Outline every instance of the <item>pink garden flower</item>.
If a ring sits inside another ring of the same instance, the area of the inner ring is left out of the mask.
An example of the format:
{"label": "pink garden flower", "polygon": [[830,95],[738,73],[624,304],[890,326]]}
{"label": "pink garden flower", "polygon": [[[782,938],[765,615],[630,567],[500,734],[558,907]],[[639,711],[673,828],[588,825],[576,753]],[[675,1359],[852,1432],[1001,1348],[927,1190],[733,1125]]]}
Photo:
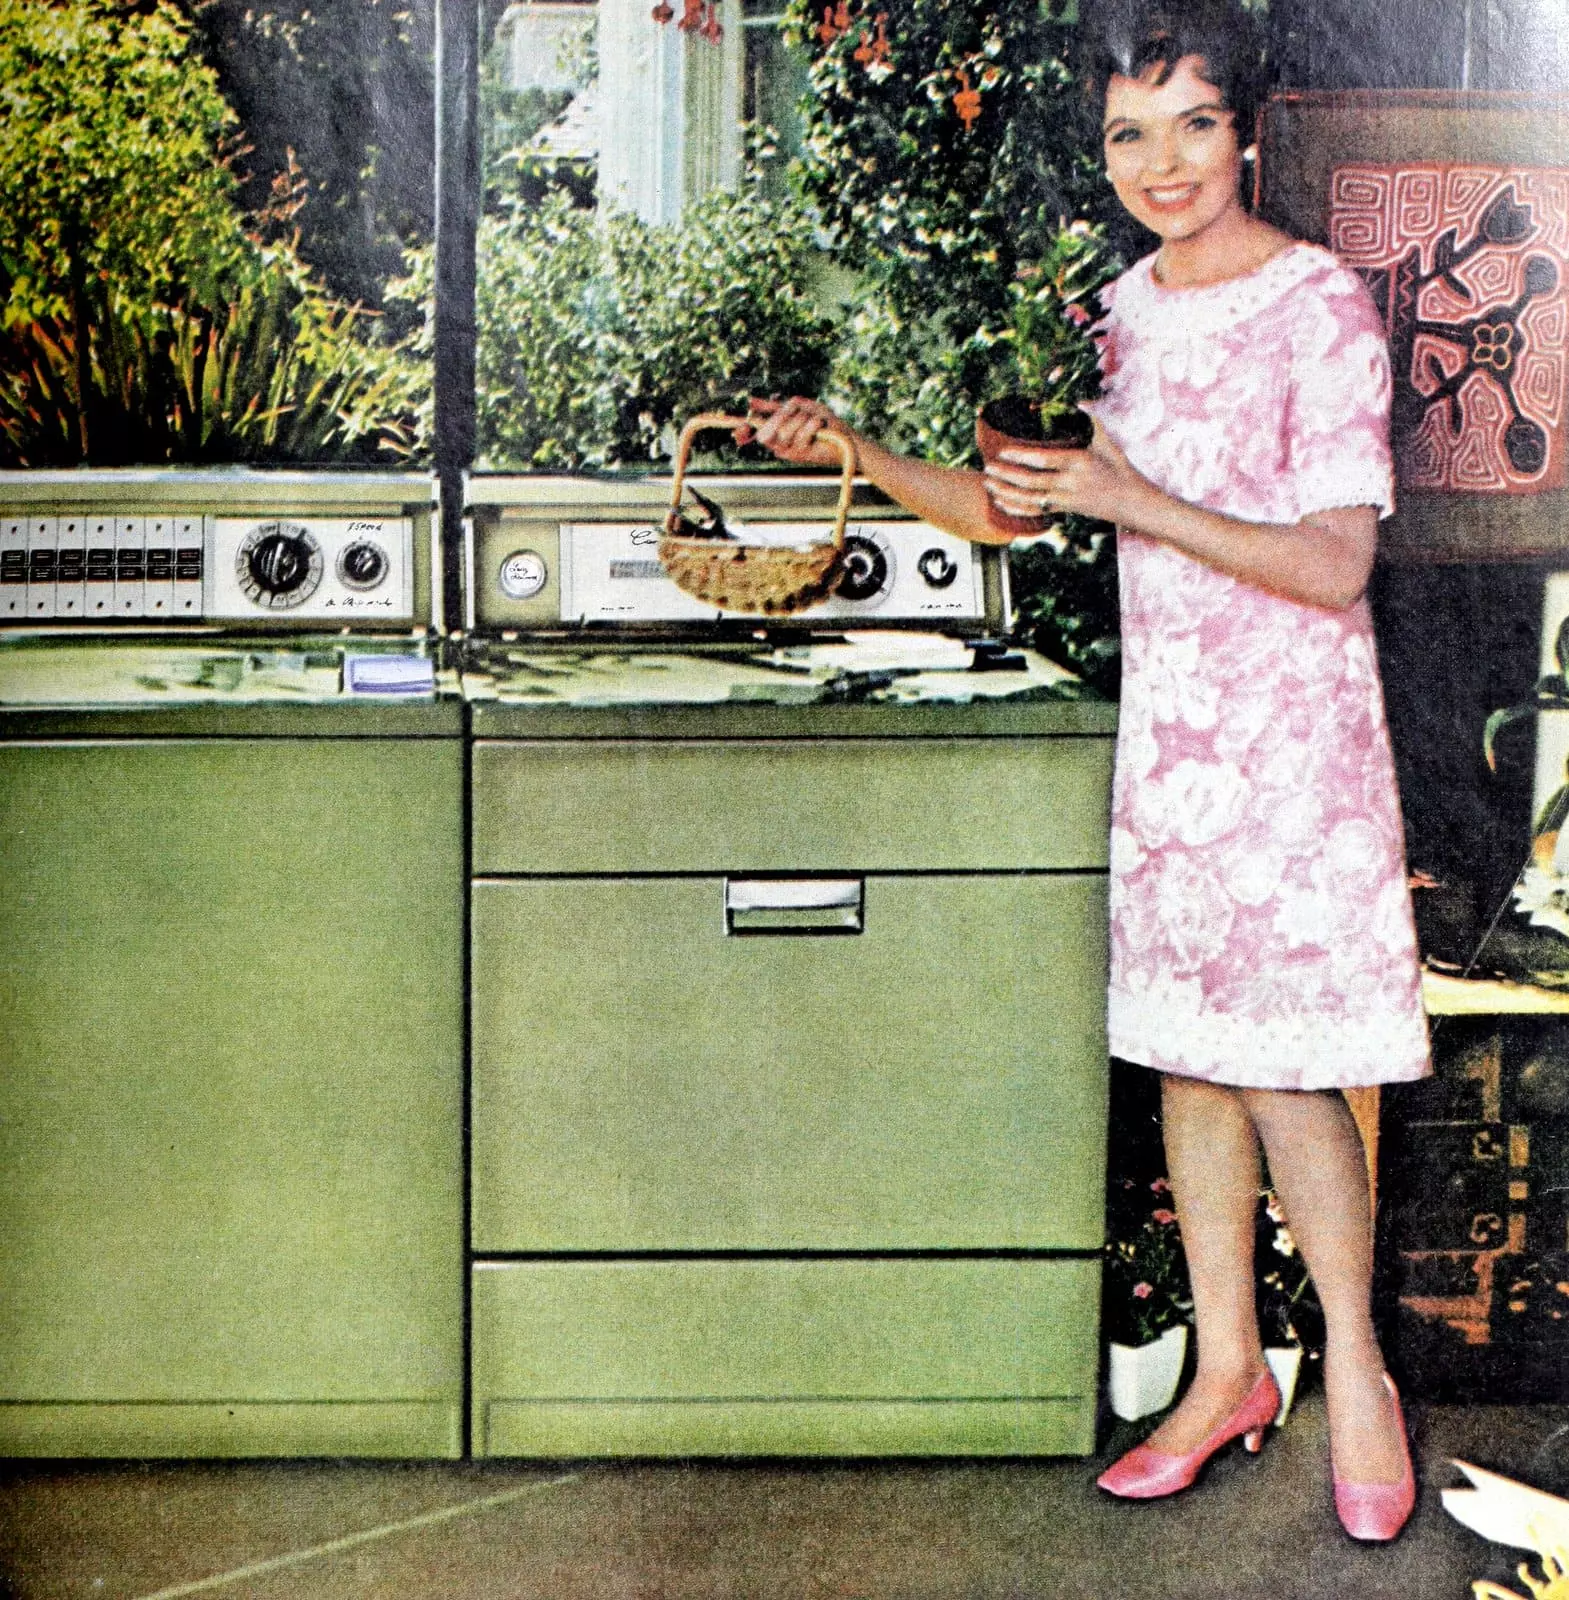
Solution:
{"label": "pink garden flower", "polygon": [[1151,1284],[1142,1281],[1133,1286],[1132,1293],[1135,1298],[1143,1300],[1149,1298],[1154,1292]]}
{"label": "pink garden flower", "polygon": [[1172,1210],[1165,1208],[1160,1208],[1153,1211],[1152,1216],[1154,1221],[1163,1225],[1171,1224],[1177,1222],[1177,1216]]}

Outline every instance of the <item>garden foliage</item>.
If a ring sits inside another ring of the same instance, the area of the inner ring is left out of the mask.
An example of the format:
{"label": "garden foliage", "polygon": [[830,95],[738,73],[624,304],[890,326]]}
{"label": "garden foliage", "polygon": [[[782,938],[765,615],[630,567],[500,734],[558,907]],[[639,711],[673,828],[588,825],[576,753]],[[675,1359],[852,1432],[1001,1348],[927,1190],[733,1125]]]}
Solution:
{"label": "garden foliage", "polygon": [[[786,25],[812,60],[798,181],[817,208],[836,255],[861,281],[834,359],[827,398],[865,430],[928,459],[951,465],[975,464],[973,416],[983,402],[1015,389],[1069,407],[1094,391],[1081,323],[1097,309],[1094,294],[1117,266],[1101,225],[1115,207],[1100,172],[1099,137],[1078,81],[1075,30],[1058,0],[987,0],[972,6],[924,0],[790,0]],[[1107,691],[1116,690],[1118,660],[1114,542],[1094,523],[1067,517],[1014,568],[1021,621],[1038,646]]]}
{"label": "garden foliage", "polygon": [[[0,0],[0,97],[6,128],[0,156],[0,464],[18,466],[255,459],[366,459],[410,445],[407,414],[417,381],[407,355],[377,336],[364,314],[333,299],[301,263],[288,237],[265,243],[245,224],[230,167],[236,124],[179,11],[162,0],[135,9],[103,0]],[[285,193],[273,222],[286,223],[298,198]]]}
{"label": "garden foliage", "polygon": [[378,307],[385,280],[401,272],[404,247],[429,240],[433,224],[434,70],[434,0],[177,0],[193,24],[195,40],[244,131],[244,155],[235,163],[240,205],[251,214],[266,208],[272,182],[296,168],[304,177],[306,202],[296,218],[299,253],[323,278],[332,295]]}
{"label": "garden foliage", "polygon": [[861,276],[865,289],[835,371],[836,387],[858,421],[948,463],[971,460],[973,411],[981,402],[1017,385],[1010,333],[1019,304],[1018,272],[1072,255],[1085,288],[1094,290],[1089,229],[1105,200],[1096,147],[1070,57],[1074,32],[1038,0],[1000,0],[960,7],[943,0],[792,0],[787,15],[792,39],[811,56],[804,153],[796,169],[804,192],[817,207],[839,259]]}
{"label": "garden foliage", "polygon": [[601,214],[581,209],[563,191],[485,219],[481,225],[477,402],[481,456],[489,462],[556,470],[643,462],[668,453],[677,421],[699,410],[743,410],[748,394],[817,393],[826,377],[835,324],[813,300],[811,230],[798,205],[768,199],[754,179],[738,194],[715,194],[695,204],[678,227],[655,226],[624,212]]}

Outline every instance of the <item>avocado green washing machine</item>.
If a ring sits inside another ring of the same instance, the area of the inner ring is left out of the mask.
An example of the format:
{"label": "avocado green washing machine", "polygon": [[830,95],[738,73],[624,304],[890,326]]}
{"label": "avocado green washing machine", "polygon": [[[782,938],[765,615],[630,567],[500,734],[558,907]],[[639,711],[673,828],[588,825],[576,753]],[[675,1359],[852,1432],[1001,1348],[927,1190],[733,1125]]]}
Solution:
{"label": "avocado green washing machine", "polygon": [[[654,555],[669,482],[477,478],[470,485],[471,610],[462,676],[471,714],[471,1033],[472,1451],[489,1456],[1086,1454],[1095,1444],[1106,1127],[1106,860],[1114,710],[1048,662],[998,641],[1006,573],[1000,562],[856,489],[839,585],[823,603],[786,620],[722,614],[673,586]],[[833,485],[817,478],[708,478],[703,492],[762,543],[820,540],[834,512]]]}
{"label": "avocado green washing machine", "polygon": [[431,659],[431,482],[422,476],[132,472],[10,475],[0,489],[0,1163],[0,1454],[19,1456],[459,1455],[462,1448],[464,1273],[462,1111],[463,717]]}

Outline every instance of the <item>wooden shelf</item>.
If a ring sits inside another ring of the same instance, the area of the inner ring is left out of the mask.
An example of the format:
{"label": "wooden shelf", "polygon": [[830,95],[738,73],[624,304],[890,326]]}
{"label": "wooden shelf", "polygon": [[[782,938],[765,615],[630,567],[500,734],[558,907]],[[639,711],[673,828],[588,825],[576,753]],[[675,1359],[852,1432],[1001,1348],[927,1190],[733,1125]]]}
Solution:
{"label": "wooden shelf", "polygon": [[1422,976],[1424,1003],[1429,1016],[1544,1015],[1569,1015],[1569,989],[1560,990],[1500,979],[1466,979],[1425,969]]}

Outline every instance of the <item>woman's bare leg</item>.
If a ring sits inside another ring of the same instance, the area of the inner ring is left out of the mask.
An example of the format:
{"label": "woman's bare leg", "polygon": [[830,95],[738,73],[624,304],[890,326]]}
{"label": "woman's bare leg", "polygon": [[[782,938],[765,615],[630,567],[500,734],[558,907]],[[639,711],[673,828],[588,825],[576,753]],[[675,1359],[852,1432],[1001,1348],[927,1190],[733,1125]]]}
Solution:
{"label": "woman's bare leg", "polygon": [[1247,1091],[1243,1100],[1264,1145],[1272,1181],[1283,1207],[1289,1228],[1303,1254],[1324,1312],[1326,1331],[1325,1374],[1333,1459],[1338,1477],[1351,1482],[1395,1482],[1401,1479],[1404,1461],[1394,1409],[1383,1381],[1384,1364],[1371,1318],[1372,1222],[1364,1151],[1356,1125],[1340,1092]]}
{"label": "woman's bare leg", "polygon": [[1168,1074],[1162,1078],[1162,1113],[1165,1150],[1193,1292],[1197,1358],[1194,1380],[1179,1404],[1147,1441],[1155,1450],[1181,1455],[1197,1447],[1241,1404],[1265,1367],[1255,1309],[1253,1246],[1259,1177],[1258,1138],[1241,1090]]}

